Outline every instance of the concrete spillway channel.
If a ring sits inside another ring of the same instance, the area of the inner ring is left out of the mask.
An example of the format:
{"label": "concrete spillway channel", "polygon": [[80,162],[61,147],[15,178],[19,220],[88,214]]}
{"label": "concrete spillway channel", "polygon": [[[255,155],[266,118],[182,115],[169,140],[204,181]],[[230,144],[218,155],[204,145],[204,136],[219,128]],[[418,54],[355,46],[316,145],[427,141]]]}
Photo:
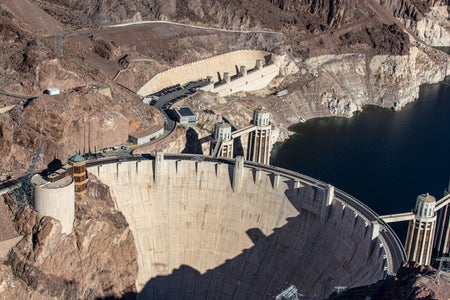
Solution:
{"label": "concrete spillway channel", "polygon": [[[127,161],[92,164],[87,170],[109,186],[118,209],[123,212],[133,233],[138,254],[138,264],[139,268],[137,286],[143,298],[171,299],[264,299],[272,297],[293,283],[304,296],[323,298],[331,292],[335,286],[356,286],[373,283],[385,277],[388,270],[396,270],[405,253],[400,245],[386,243],[382,235],[373,237],[372,226],[374,215],[343,199],[335,193],[331,198],[325,184],[302,175],[281,169],[229,160],[166,155],[155,160],[138,157]],[[401,257],[395,261],[386,257]]]}

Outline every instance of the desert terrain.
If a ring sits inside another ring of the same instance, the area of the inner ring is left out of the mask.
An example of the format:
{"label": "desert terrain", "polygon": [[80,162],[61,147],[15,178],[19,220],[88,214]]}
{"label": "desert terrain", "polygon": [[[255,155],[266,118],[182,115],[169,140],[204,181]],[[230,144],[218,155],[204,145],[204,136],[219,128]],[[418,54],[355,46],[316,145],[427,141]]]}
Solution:
{"label": "desert terrain", "polygon": [[[76,152],[92,153],[125,144],[130,133],[164,123],[164,116],[154,107],[144,103],[136,93],[141,86],[159,72],[216,55],[237,50],[264,50],[284,57],[278,76],[264,89],[222,97],[209,92],[198,92],[176,105],[189,104],[200,117],[194,131],[200,141],[208,141],[216,122],[226,118],[236,129],[248,126],[255,107],[264,107],[272,113],[272,142],[282,141],[289,136],[288,127],[305,119],[333,116],[348,117],[368,104],[398,109],[417,98],[420,85],[438,82],[450,75],[449,56],[438,47],[450,47],[449,7],[446,0],[385,0],[345,1],[321,0],[308,1],[280,0],[207,0],[86,1],[76,0],[0,0],[0,173],[16,178],[32,171],[42,170],[56,158],[64,161]],[[137,266],[134,256],[133,238],[123,217],[107,199],[110,191],[99,182],[93,182],[87,197],[81,197],[74,234],[63,238],[54,220],[38,217],[32,211],[16,205],[14,199],[0,198],[8,208],[2,209],[0,219],[5,227],[1,241],[20,236],[29,237],[14,248],[7,263],[1,266],[0,296],[21,298],[74,298],[119,297],[133,293]],[[189,144],[189,134],[187,128],[177,127],[167,139],[145,150],[179,153],[185,150],[208,154],[208,142],[195,147]],[[57,267],[67,256],[73,269],[65,275]],[[111,251],[111,260],[91,256],[96,251]],[[107,268],[115,258],[125,256],[122,266]],[[61,92],[57,95],[42,94],[47,88],[58,88]],[[91,267],[97,259],[101,261],[99,267],[108,270],[102,273]],[[117,248],[104,250],[101,245],[112,240]],[[290,93],[278,98],[274,93],[286,89]],[[92,208],[97,202],[107,213]],[[94,235],[103,229],[113,234]],[[110,96],[102,93],[102,89],[110,89]],[[52,253],[54,245],[60,246],[57,253]],[[82,279],[89,275],[92,282]]]}

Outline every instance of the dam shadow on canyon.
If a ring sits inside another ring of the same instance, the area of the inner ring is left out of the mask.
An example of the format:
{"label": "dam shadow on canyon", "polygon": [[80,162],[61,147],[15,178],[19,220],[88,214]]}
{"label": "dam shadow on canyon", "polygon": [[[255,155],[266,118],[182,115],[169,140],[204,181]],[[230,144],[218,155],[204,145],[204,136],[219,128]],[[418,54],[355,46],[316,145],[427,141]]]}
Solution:
{"label": "dam shadow on canyon", "polygon": [[[142,299],[272,299],[292,284],[297,288],[299,293],[307,299],[324,299],[333,292],[335,286],[341,286],[347,281],[338,275],[334,277],[330,275],[324,276],[320,272],[315,274],[304,273],[298,261],[298,254],[293,252],[298,251],[291,235],[293,230],[303,226],[302,217],[298,216],[293,218],[287,218],[288,224],[281,228],[275,229],[272,235],[267,236],[257,228],[247,230],[247,235],[255,245],[249,249],[243,249],[242,254],[227,261],[221,265],[202,274],[197,270],[187,265],[183,265],[167,276],[158,276],[150,280],[139,294]],[[232,283],[226,281],[230,276],[233,278],[246,277],[247,283],[236,280]],[[320,264],[320,260],[309,256],[308,262],[314,265]],[[373,242],[369,251],[373,253],[380,248]],[[306,281],[314,285],[309,289],[301,288]],[[273,273],[267,270],[272,268],[279,268]],[[272,284],[275,282],[279,283],[277,288]],[[382,266],[378,272],[383,273]],[[328,268],[334,268],[331,263]],[[263,284],[268,282],[269,286]],[[366,233],[370,236],[370,232]]]}
{"label": "dam shadow on canyon", "polygon": [[[128,213],[123,211],[134,234],[140,258],[149,256],[143,251],[143,233],[170,240],[160,249],[152,248],[150,252],[159,254],[152,257],[148,267],[166,271],[153,273],[141,287],[139,294],[128,294],[125,298],[137,297],[141,299],[271,299],[293,283],[301,294],[310,299],[322,299],[328,296],[336,286],[357,286],[376,282],[386,276],[384,251],[378,239],[371,239],[372,228],[343,203],[336,201],[331,205],[325,206],[326,190],[313,185],[302,184],[290,178],[281,177],[276,174],[248,168],[244,170],[244,184],[240,190],[231,188],[235,170],[233,165],[224,166],[205,162],[182,161],[183,168],[177,168],[178,176],[185,169],[191,169],[181,177],[194,183],[194,175],[204,173],[203,179],[212,181],[212,186],[220,183],[228,187],[220,193],[224,199],[206,199],[204,204],[194,211],[181,215],[177,212],[169,212],[177,224],[164,229],[165,223],[154,220],[149,232],[134,228],[133,221]],[[196,189],[200,199],[208,187]],[[216,212],[225,216],[212,216],[218,203],[221,208]],[[172,174],[170,180],[177,187],[177,178]],[[193,225],[194,218],[204,220],[197,225]],[[174,203],[179,200],[169,195],[168,200]],[[152,219],[159,217],[156,213],[146,217]],[[129,172],[134,164],[124,168]],[[149,167],[150,171],[156,172],[156,168]],[[185,192],[186,199],[193,201]],[[178,205],[165,203],[171,207]],[[153,242],[150,248],[159,242]]]}

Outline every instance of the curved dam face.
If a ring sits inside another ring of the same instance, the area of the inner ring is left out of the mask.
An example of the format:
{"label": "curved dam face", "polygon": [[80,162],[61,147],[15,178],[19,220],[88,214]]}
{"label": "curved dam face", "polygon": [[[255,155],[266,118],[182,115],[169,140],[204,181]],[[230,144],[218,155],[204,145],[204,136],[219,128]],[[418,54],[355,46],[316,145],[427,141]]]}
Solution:
{"label": "curved dam face", "polygon": [[118,208],[125,216],[133,233],[138,254],[139,268],[137,286],[143,298],[166,299],[264,299],[273,297],[292,284],[305,296],[322,298],[330,294],[335,286],[356,286],[373,283],[385,277],[387,261],[385,249],[377,237],[373,238],[371,225],[364,216],[349,208],[344,202],[330,199],[329,191],[316,183],[241,163],[235,165],[223,160],[200,161],[173,156],[154,160],[127,161],[89,167],[88,171],[110,186],[111,192]]}

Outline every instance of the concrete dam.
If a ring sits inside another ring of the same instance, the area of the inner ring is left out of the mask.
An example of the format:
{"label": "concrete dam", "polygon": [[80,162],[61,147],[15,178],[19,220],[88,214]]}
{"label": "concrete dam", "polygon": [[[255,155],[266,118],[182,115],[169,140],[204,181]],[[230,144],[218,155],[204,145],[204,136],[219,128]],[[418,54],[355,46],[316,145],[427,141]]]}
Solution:
{"label": "concrete dam", "polygon": [[294,172],[261,164],[248,162],[241,159],[219,159],[200,156],[170,155],[159,153],[154,157],[144,155],[121,161],[94,161],[87,170],[109,186],[116,206],[125,216],[133,233],[138,256],[138,271],[137,288],[143,299],[271,299],[293,284],[301,294],[313,298],[323,298],[330,294],[336,286],[352,287],[376,282],[397,269],[404,257],[404,251],[396,236],[388,226],[379,232],[378,216],[360,202],[341,191],[314,179]]}

